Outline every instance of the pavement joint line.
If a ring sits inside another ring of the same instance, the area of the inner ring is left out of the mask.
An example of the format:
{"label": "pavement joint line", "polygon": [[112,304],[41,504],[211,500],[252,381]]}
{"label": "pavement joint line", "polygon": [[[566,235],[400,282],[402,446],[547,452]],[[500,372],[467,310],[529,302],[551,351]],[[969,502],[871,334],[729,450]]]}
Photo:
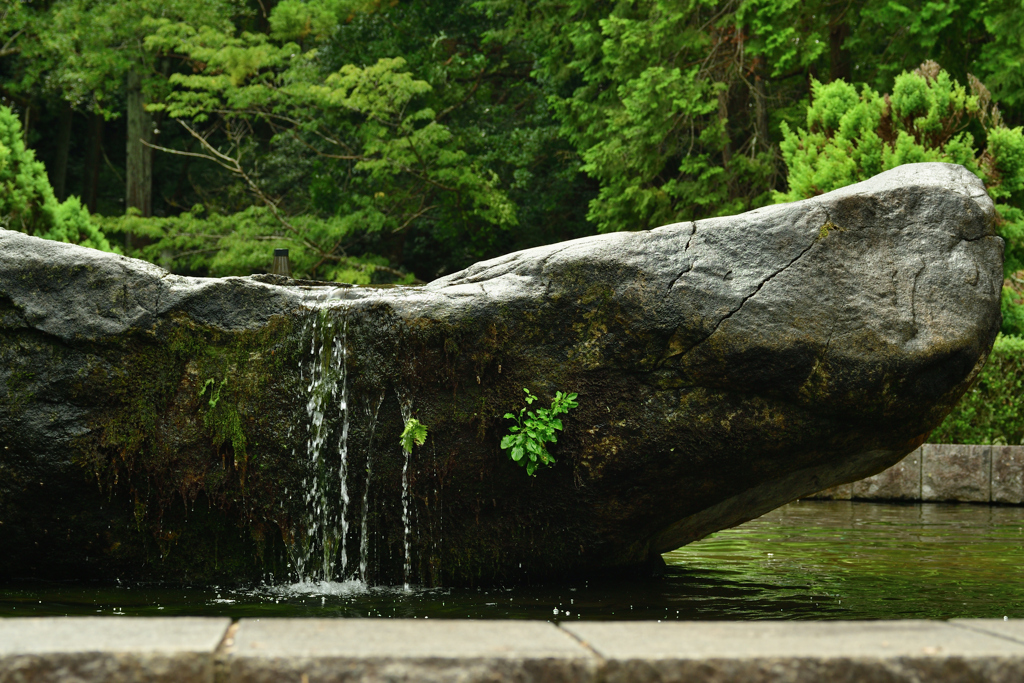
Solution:
{"label": "pavement joint line", "polygon": [[994,455],[992,446],[991,444],[987,446],[989,455],[988,462],[988,493],[989,491],[988,501],[991,505],[993,501],[993,467]]}
{"label": "pavement joint line", "polygon": [[603,667],[607,662],[606,658],[602,655],[587,641],[581,638],[569,630],[562,627],[561,622],[551,622],[560,630],[568,635],[577,642],[584,648],[596,657],[599,661],[599,666]]}
{"label": "pavement joint line", "polygon": [[213,655],[218,657],[223,654],[229,654],[234,643],[234,639],[239,627],[239,620],[236,619],[229,625],[217,647],[216,647]]}
{"label": "pavement joint line", "polygon": [[982,629],[966,623],[960,622],[955,622],[945,619],[945,623],[951,626],[976,633],[1003,639],[1018,645],[1024,645],[1024,639],[1020,639],[1009,635],[990,630]]}
{"label": "pavement joint line", "polygon": [[212,654],[213,666],[213,683],[229,683],[231,675],[228,659],[232,651],[234,645],[235,635],[239,628],[240,620],[235,619],[227,628],[222,639]]}

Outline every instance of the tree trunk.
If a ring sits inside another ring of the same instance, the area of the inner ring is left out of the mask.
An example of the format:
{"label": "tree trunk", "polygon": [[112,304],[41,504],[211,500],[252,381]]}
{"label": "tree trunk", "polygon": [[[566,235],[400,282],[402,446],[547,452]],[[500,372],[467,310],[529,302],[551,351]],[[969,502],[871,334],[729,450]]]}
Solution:
{"label": "tree trunk", "polygon": [[845,21],[839,20],[831,25],[829,33],[830,41],[830,80],[834,81],[842,78],[848,83],[852,81],[852,77],[849,52],[842,48],[846,38],[849,34],[849,26]]}
{"label": "tree trunk", "polygon": [[755,133],[757,137],[757,149],[770,150],[767,98],[765,83],[761,73],[755,72],[754,79],[755,121]]}
{"label": "tree trunk", "polygon": [[94,113],[90,118],[90,140],[84,172],[83,187],[84,200],[90,213],[96,213],[100,169],[101,163],[104,125],[105,121],[102,115]]}
{"label": "tree trunk", "polygon": [[68,101],[62,101],[58,124],[57,137],[57,153],[50,174],[51,185],[58,200],[63,202],[67,196],[66,185],[70,143],[72,130],[72,109]]}
{"label": "tree trunk", "polygon": [[728,132],[728,92],[726,88],[718,91],[718,115],[719,121],[722,127],[722,151],[723,167],[727,169],[731,161],[731,144]]}
{"label": "tree trunk", "polygon": [[126,208],[135,208],[145,217],[152,216],[152,149],[145,144],[152,143],[154,127],[152,117],[145,109],[141,75],[136,69],[128,74],[127,103],[126,187]]}

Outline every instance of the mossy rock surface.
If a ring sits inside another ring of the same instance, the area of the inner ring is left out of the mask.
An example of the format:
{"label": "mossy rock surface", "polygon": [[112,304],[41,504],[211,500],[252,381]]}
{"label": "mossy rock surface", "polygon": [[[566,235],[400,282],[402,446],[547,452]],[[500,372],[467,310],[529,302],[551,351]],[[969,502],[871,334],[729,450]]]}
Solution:
{"label": "mossy rock surface", "polygon": [[[256,277],[210,280],[176,277],[144,262],[0,231],[0,516],[0,575],[235,582],[288,577],[299,547],[328,545],[333,576],[362,574],[372,582],[397,583],[409,579],[426,585],[513,582],[643,566],[658,554],[764,513],[795,498],[880,471],[922,443],[978,375],[998,330],[1003,244],[993,231],[994,209],[979,180],[960,166],[916,163],[814,199],[724,218],[595,237],[509,254],[417,288],[311,287]],[[530,478],[498,447],[526,386],[546,405],[559,389],[580,395],[552,452],[558,463]],[[428,426],[429,436],[407,461],[399,445],[403,410]],[[308,457],[314,435],[322,442],[315,464]],[[319,499],[309,499],[315,477]]]}

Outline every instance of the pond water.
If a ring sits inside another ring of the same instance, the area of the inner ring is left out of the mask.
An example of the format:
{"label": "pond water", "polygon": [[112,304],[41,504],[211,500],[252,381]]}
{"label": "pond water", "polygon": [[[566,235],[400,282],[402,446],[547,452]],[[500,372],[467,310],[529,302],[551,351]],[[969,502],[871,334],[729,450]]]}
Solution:
{"label": "pond water", "polygon": [[935,504],[893,505],[873,503],[804,501],[787,505],[760,518],[664,555],[667,565],[664,576],[643,579],[585,580],[567,584],[485,589],[405,589],[401,587],[367,587],[357,582],[236,589],[83,585],[52,583],[7,586],[0,591],[0,616],[85,615],[191,615],[245,617],[528,618],[553,620],[834,619],[992,617],[1024,618],[1024,508]]}

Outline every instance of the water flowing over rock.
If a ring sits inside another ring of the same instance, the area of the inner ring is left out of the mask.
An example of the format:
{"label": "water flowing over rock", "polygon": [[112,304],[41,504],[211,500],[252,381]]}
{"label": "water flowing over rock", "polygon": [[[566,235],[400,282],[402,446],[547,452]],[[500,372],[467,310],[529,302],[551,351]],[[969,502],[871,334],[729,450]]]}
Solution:
{"label": "water flowing over rock", "polygon": [[[921,444],[976,377],[999,328],[1002,242],[993,232],[994,208],[979,179],[957,165],[917,163],[811,200],[759,209],[741,215],[587,238],[502,256],[415,289],[317,286],[271,277],[203,279],[174,276],[140,261],[0,230],[0,576],[111,577],[205,581],[285,580],[444,584],[523,580],[631,567],[811,492],[878,472]],[[529,478],[498,446],[522,400],[525,386],[547,403],[559,389],[580,395],[552,452],[558,464]],[[398,437],[409,416],[429,426],[428,440],[406,457]]]}

